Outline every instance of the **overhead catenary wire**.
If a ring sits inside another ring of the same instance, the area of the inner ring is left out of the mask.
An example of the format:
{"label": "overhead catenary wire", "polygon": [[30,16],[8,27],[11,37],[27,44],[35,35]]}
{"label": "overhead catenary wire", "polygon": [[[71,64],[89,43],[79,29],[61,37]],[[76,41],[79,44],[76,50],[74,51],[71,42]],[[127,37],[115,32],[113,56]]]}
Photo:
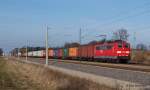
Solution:
{"label": "overhead catenary wire", "polygon": [[[146,3],[145,3],[139,6],[137,6],[133,8],[132,9],[131,11],[127,10],[127,11],[113,17],[110,17],[113,19],[109,19],[109,22],[108,23],[114,21],[120,18],[122,18],[122,15],[126,15],[132,13],[130,12],[135,12],[136,10],[143,9],[145,6],[150,5],[150,2]],[[108,24],[107,23],[103,23],[102,25],[104,24]]]}
{"label": "overhead catenary wire", "polygon": [[[126,14],[126,16],[125,17],[121,17],[122,14],[116,16],[111,19],[106,23],[99,24],[99,25],[97,26],[102,28],[99,28],[100,30],[105,30],[103,29],[107,28],[103,26],[107,26],[107,27],[113,25],[116,23],[121,22],[127,20],[131,18],[133,18],[143,15],[149,14],[150,12],[150,10],[143,10],[145,11],[135,13],[130,15],[128,15],[125,13],[131,13],[129,12],[124,13]],[[135,12],[136,9],[142,8],[146,6],[146,5],[150,5],[150,2],[142,4],[142,6],[138,6],[132,9],[134,10],[131,12]],[[98,28],[94,29],[93,29],[89,32],[87,33],[92,33],[93,31],[94,30],[94,31],[98,30],[99,29]]]}

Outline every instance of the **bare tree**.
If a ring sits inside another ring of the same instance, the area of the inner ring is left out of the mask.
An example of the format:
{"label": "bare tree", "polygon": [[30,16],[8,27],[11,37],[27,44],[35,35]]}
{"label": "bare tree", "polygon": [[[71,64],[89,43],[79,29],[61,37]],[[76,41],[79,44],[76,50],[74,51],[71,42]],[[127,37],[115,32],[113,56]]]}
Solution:
{"label": "bare tree", "polygon": [[145,44],[139,43],[141,44],[137,44],[136,49],[139,50],[147,50],[147,46]]}

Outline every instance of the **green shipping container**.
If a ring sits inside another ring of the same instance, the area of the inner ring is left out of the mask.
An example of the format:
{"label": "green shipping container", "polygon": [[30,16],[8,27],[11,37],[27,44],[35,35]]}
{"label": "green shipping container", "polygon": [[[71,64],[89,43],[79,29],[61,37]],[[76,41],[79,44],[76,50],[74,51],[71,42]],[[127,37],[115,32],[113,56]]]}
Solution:
{"label": "green shipping container", "polygon": [[69,58],[68,57],[69,53],[68,48],[63,48],[63,59]]}

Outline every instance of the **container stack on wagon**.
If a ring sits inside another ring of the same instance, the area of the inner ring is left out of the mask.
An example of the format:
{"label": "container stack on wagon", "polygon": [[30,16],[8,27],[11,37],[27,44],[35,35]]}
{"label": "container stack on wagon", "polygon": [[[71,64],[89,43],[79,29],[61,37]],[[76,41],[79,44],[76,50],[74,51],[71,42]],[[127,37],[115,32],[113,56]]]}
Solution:
{"label": "container stack on wagon", "polygon": [[28,52],[28,56],[31,57],[33,56],[33,53],[32,52]]}
{"label": "container stack on wagon", "polygon": [[45,50],[39,50],[41,51],[37,51],[37,56],[40,57],[44,57],[45,55]]}
{"label": "container stack on wagon", "polygon": [[54,50],[51,48],[49,48],[49,55],[48,53],[49,57],[49,58],[53,58],[54,54]]}
{"label": "container stack on wagon", "polygon": [[69,51],[68,48],[63,48],[62,51],[62,59],[68,59],[69,55]]}
{"label": "container stack on wagon", "polygon": [[56,49],[53,49],[53,58],[57,59],[59,55],[59,51],[58,48],[54,48]]}
{"label": "container stack on wagon", "polygon": [[73,47],[69,48],[69,59],[77,59],[78,57],[78,47]]}

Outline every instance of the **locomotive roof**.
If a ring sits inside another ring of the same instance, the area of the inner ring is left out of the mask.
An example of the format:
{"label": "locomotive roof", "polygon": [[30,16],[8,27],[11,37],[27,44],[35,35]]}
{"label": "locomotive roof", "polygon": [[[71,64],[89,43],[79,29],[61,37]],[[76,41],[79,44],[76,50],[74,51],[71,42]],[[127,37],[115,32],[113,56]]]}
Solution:
{"label": "locomotive roof", "polygon": [[[123,40],[110,40],[108,41],[104,41],[100,42],[102,41],[98,41],[96,42],[91,44],[92,45],[97,44],[109,43],[122,42],[127,42]],[[86,45],[90,45],[90,44],[84,44]]]}

